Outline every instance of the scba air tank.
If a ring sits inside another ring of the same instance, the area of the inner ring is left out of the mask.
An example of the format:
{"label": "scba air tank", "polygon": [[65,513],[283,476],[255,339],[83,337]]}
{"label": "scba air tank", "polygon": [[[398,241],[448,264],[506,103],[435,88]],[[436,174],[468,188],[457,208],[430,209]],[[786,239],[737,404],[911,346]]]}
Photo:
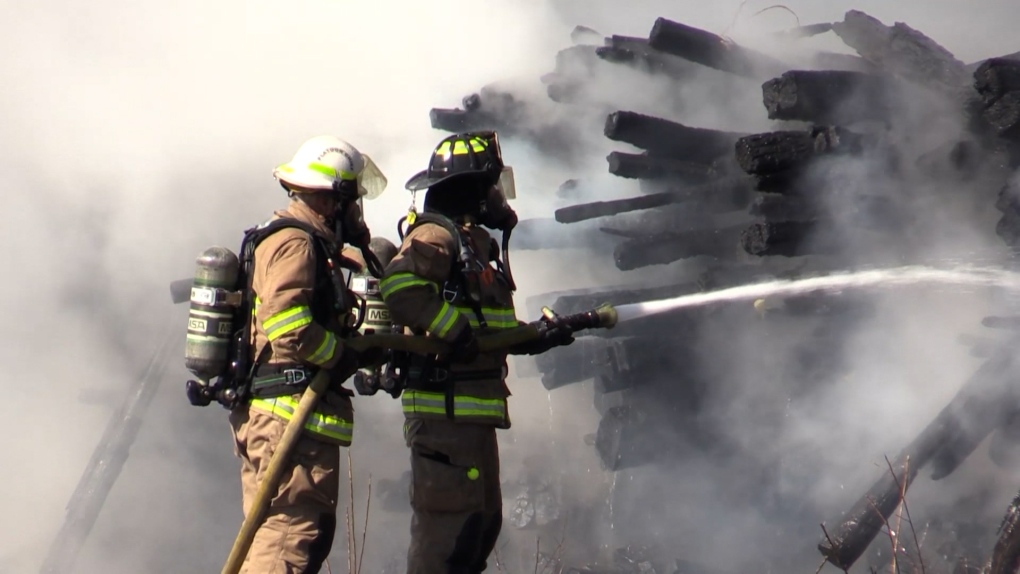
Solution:
{"label": "scba air tank", "polygon": [[233,320],[239,294],[236,290],[239,271],[239,259],[231,250],[220,247],[210,247],[201,253],[196,261],[196,270],[191,292],[185,355],[185,362],[187,369],[204,382],[225,373],[228,366],[228,352],[234,329]]}
{"label": "scba air tank", "polygon": [[[369,275],[355,275],[351,281],[351,290],[365,300],[365,316],[363,320],[359,316],[360,324],[359,331],[363,334],[381,334],[394,332],[388,308],[384,302],[379,287],[379,280]],[[356,307],[354,312],[357,316],[361,311]]]}

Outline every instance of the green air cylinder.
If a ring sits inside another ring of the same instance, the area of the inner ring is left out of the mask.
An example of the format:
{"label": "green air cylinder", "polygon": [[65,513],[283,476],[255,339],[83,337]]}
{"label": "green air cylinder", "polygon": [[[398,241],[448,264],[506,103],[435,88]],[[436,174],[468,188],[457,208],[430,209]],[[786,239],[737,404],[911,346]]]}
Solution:
{"label": "green air cylinder", "polygon": [[[379,288],[379,280],[369,275],[354,275],[351,280],[351,290],[366,300],[365,316],[358,331],[363,334],[376,334],[393,333],[393,328],[389,311],[382,298]],[[356,308],[354,314],[360,313],[360,309]],[[362,318],[355,316],[358,320]]]}
{"label": "green air cylinder", "polygon": [[228,351],[234,329],[233,320],[239,294],[236,290],[239,271],[239,259],[231,250],[220,247],[210,247],[201,253],[196,260],[196,270],[190,298],[190,305],[185,352],[185,364],[189,371],[205,382],[226,372],[228,365]]}

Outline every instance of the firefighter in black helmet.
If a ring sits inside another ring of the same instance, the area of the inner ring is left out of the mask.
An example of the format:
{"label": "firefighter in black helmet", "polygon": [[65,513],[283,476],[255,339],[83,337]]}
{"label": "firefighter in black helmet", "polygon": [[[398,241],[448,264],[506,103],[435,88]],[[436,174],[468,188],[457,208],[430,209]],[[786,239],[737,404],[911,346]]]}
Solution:
{"label": "firefighter in black helmet", "polygon": [[[412,481],[411,504],[414,512],[408,561],[408,574],[464,574],[482,572],[500,531],[502,515],[498,449],[495,428],[509,428],[506,356],[510,354],[536,354],[574,341],[571,332],[551,325],[539,340],[513,349],[479,353],[477,334],[519,326],[511,297],[515,288],[506,257],[509,235],[518,218],[508,204],[505,190],[512,189],[512,171],[504,166],[495,132],[475,132],[446,137],[435,149],[428,168],[412,177],[405,186],[412,191],[427,189],[423,214],[411,213],[399,253],[387,267],[380,288],[394,322],[451,342],[453,350],[448,356],[423,357],[412,364],[402,399],[405,439],[411,450]],[[500,247],[482,226],[503,231],[503,258]]]}

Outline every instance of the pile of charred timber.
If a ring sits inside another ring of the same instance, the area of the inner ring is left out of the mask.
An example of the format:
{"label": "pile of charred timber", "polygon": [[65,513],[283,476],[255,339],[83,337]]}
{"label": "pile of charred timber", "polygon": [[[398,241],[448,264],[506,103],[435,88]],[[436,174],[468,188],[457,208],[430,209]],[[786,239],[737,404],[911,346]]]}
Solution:
{"label": "pile of charred timber", "polygon": [[[1020,249],[1020,179],[1009,180],[1020,163],[1020,58],[1017,54],[965,64],[926,35],[900,22],[890,27],[860,11],[849,11],[841,22],[800,27],[791,36],[833,33],[858,55],[818,54],[797,67],[707,31],[659,17],[646,38],[611,36],[594,45],[598,32],[577,28],[574,45],[557,54],[554,71],[542,77],[550,101],[592,109],[594,79],[622,66],[679,84],[703,80],[705,67],[718,71],[711,81],[728,82],[727,89],[760,89],[764,115],[777,129],[756,133],[716,129],[612,107],[601,116],[606,140],[628,146],[605,157],[610,175],[639,182],[640,195],[587,201],[584,180],[569,180],[556,194],[562,204],[549,218],[523,221],[519,248],[588,248],[596,264],[609,256],[619,270],[630,271],[682,261],[701,263],[702,275],[654,287],[627,287],[541,295],[529,300],[529,312],[548,304],[566,314],[607,302],[618,304],[666,298],[766,279],[788,278],[869,263],[877,245],[908,260],[918,247],[907,239],[933,224],[920,215],[951,188],[965,188],[973,213],[993,207],[1001,213],[993,231],[1010,250]],[[547,389],[594,380],[595,405],[602,418],[593,443],[607,469],[622,470],[670,458],[680,446],[662,437],[663,426],[702,445],[721,439],[696,415],[718,386],[698,349],[705,326],[730,310],[713,306],[653,316],[579,339],[575,345],[537,357],[537,369]],[[830,563],[847,570],[863,555],[922,469],[936,481],[949,475],[990,435],[990,458],[1001,467],[1020,468],[1020,387],[1016,382],[1015,337],[973,352],[986,360],[952,400],[900,454],[855,505],[830,525],[818,549]],[[871,311],[867,297],[835,299],[812,295],[786,299],[772,312],[790,321],[817,321],[795,348],[797,359],[785,374],[794,383],[838,378],[844,371],[841,351],[847,330]],[[432,126],[441,130],[495,129],[552,150],[577,137],[566,124],[528,122],[530,103],[490,88],[464,98],[462,109],[432,109]],[[1016,573],[1020,567],[1020,502],[1007,515],[990,569],[993,574]],[[1020,317],[988,317],[983,326],[1018,330]]]}

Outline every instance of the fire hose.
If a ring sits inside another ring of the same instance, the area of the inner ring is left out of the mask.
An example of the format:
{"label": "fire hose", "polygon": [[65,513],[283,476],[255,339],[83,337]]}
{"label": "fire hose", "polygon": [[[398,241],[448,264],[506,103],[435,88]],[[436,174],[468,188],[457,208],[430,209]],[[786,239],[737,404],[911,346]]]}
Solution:
{"label": "fire hose", "polygon": [[[272,497],[276,493],[292,452],[310,415],[329,385],[329,373],[322,369],[312,379],[302,396],[271,458],[266,472],[222,570],[222,574],[238,574],[258,530],[267,515]],[[479,336],[479,349],[482,353],[501,350],[539,339],[543,322],[574,332],[589,329],[614,327],[618,318],[614,307],[606,304],[592,310],[566,316],[556,315],[550,308],[543,308],[543,320],[514,328]],[[444,354],[451,350],[450,344],[432,336],[412,336],[397,334],[379,334],[355,337],[344,341],[344,345],[358,352],[374,349],[387,349],[422,354]]]}

